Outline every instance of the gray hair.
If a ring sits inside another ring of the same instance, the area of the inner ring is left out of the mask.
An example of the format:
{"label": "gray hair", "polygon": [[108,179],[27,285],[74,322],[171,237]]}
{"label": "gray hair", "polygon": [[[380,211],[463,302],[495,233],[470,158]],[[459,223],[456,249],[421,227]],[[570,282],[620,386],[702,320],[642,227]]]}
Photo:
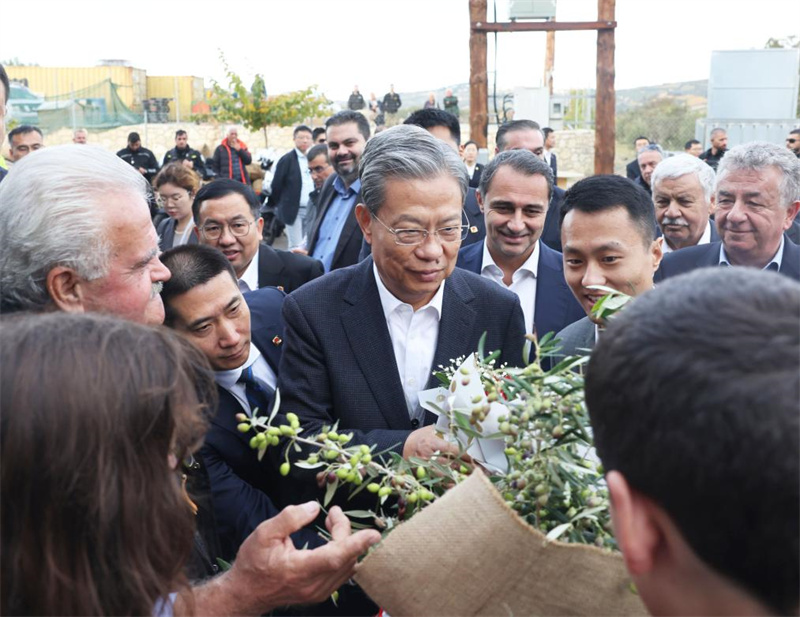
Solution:
{"label": "gray hair", "polygon": [[499,153],[494,158],[483,170],[478,190],[484,198],[489,190],[494,176],[501,167],[508,166],[525,176],[542,175],[546,180],[548,189],[548,201],[550,200],[553,190],[553,176],[551,167],[541,159],[527,150],[511,150]]}
{"label": "gray hair", "polygon": [[725,175],[736,170],[751,170],[756,171],[775,166],[781,173],[782,177],[780,188],[780,193],[782,205],[787,208],[794,202],[800,199],[800,161],[793,152],[786,148],[768,142],[752,142],[736,146],[726,152],[724,157],[720,160],[717,171],[717,188]]}
{"label": "gray hair", "polygon": [[709,204],[714,193],[716,175],[713,169],[703,161],[696,157],[682,153],[666,159],[657,165],[652,174],[651,183],[654,190],[663,179],[676,179],[686,175],[694,173],[703,189],[705,201]]}
{"label": "gray hair", "polygon": [[441,140],[435,138],[424,129],[411,125],[400,125],[383,131],[367,142],[359,166],[362,200],[371,213],[376,214],[385,201],[385,185],[388,180],[422,180],[435,178],[442,175],[451,176],[458,183],[463,201],[467,193],[469,180],[465,165],[456,152]]}
{"label": "gray hair", "polygon": [[47,274],[58,265],[69,267],[85,280],[99,279],[108,274],[112,248],[107,241],[107,218],[98,214],[99,209],[112,210],[117,207],[113,200],[114,194],[135,194],[147,203],[147,184],[143,177],[117,156],[96,146],[71,144],[43,149],[25,157],[16,163],[0,187],[0,312],[44,309],[50,302],[46,284]]}
{"label": "gray hair", "polygon": [[638,150],[637,155],[637,162],[639,155],[645,152],[654,151],[659,153],[661,157],[662,161],[666,158],[665,152],[659,144],[651,143]]}

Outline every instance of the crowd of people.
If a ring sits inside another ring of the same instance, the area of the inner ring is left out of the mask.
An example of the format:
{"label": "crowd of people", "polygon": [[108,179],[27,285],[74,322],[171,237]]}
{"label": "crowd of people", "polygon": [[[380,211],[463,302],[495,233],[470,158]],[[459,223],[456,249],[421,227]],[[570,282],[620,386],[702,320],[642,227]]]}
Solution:
{"label": "crowd of people", "polygon": [[[0,612],[50,614],[375,614],[379,608],[350,580],[359,556],[380,539],[377,530],[353,531],[339,506],[320,512],[317,478],[301,469],[283,473],[280,447],[258,459],[236,417],[271,409],[279,390],[280,414],[295,413],[306,435],[337,424],[355,443],[410,459],[458,455],[458,448],[435,431],[433,415],[421,408],[417,394],[438,384],[432,370],[477,350],[480,340],[510,366],[529,362],[525,335],[557,334],[564,355],[592,351],[585,394],[610,492],[617,541],[643,601],[652,614],[796,614],[800,605],[800,261],[796,218],[800,205],[800,129],[783,146],[758,142],[728,147],[724,134],[714,133],[708,152],[670,157],[644,137],[638,145],[636,180],[614,175],[591,175],[566,190],[558,187],[554,132],[529,119],[500,126],[492,160],[478,164],[476,142],[462,143],[458,117],[431,104],[377,134],[360,108],[332,114],[319,134],[302,124],[294,130],[294,147],[277,162],[268,203],[285,222],[291,250],[280,251],[263,242],[262,205],[248,182],[249,151],[232,128],[206,162],[181,130],[161,169],[135,132],[117,155],[84,143],[43,148],[41,136],[8,136],[11,149],[27,147],[0,184],[0,399],[2,582]],[[592,307],[609,287],[637,298],[608,326],[592,314]],[[4,110],[9,85],[1,66],[0,110]],[[156,194],[164,212],[156,223],[149,206]],[[209,163],[215,179],[202,184]]]}

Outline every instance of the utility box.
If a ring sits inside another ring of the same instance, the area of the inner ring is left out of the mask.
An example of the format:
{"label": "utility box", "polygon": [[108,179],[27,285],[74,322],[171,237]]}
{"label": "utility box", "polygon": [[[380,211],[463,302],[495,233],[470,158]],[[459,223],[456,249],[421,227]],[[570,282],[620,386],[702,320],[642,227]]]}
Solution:
{"label": "utility box", "polygon": [[526,119],[538,122],[540,126],[544,127],[549,125],[550,121],[550,96],[548,87],[516,87],[514,90],[514,120]]}
{"label": "utility box", "polygon": [[800,65],[800,49],[765,49],[759,50],[712,51],[710,75],[708,85],[708,118],[734,120],[770,120],[794,118],[796,114]]}
{"label": "utility box", "polygon": [[556,15],[556,0],[509,0],[509,17],[512,21],[521,20],[550,19],[555,19]]}

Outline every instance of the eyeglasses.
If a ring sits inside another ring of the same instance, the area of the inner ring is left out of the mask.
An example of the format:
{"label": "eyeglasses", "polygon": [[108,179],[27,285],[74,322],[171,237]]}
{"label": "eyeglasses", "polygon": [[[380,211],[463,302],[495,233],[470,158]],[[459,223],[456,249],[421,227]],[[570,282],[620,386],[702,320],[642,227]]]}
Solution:
{"label": "eyeglasses", "polygon": [[800,140],[799,139],[793,138],[787,138],[785,142],[790,143],[793,144]]}
{"label": "eyeglasses", "polygon": [[[391,233],[395,236],[395,244],[405,246],[412,246],[421,244],[425,242],[429,236],[431,232],[423,229],[393,229],[389,227],[373,213],[370,213],[372,217],[380,223]],[[466,237],[469,230],[469,225],[457,225],[449,226],[437,229],[433,233],[440,243],[449,243],[463,240]]]}
{"label": "eyeglasses", "polygon": [[[239,237],[245,236],[249,233],[251,225],[256,222],[252,221],[247,222],[242,220],[238,220],[227,224],[227,225],[232,235]],[[211,223],[201,227],[201,232],[206,239],[213,240],[220,238],[226,225],[221,225],[216,223]]]}

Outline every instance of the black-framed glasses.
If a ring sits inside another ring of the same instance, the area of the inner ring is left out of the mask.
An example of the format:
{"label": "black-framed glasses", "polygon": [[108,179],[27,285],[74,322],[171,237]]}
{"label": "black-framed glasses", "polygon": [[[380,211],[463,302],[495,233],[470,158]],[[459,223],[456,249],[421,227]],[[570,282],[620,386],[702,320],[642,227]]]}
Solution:
{"label": "black-framed glasses", "polygon": [[[245,236],[249,233],[251,225],[256,222],[254,221],[235,220],[227,225],[232,235],[239,237]],[[208,223],[201,227],[201,232],[206,239],[215,240],[221,237],[226,224],[212,223]]]}
{"label": "black-framed glasses", "polygon": [[[391,228],[378,218],[374,213],[370,213],[372,217],[387,229],[390,233],[394,235],[396,244],[404,246],[413,246],[421,244],[425,242],[431,233],[427,230],[421,229],[395,229]],[[463,240],[467,236],[469,229],[469,225],[463,224],[447,226],[434,230],[433,235],[437,238],[440,243],[449,243]]]}

